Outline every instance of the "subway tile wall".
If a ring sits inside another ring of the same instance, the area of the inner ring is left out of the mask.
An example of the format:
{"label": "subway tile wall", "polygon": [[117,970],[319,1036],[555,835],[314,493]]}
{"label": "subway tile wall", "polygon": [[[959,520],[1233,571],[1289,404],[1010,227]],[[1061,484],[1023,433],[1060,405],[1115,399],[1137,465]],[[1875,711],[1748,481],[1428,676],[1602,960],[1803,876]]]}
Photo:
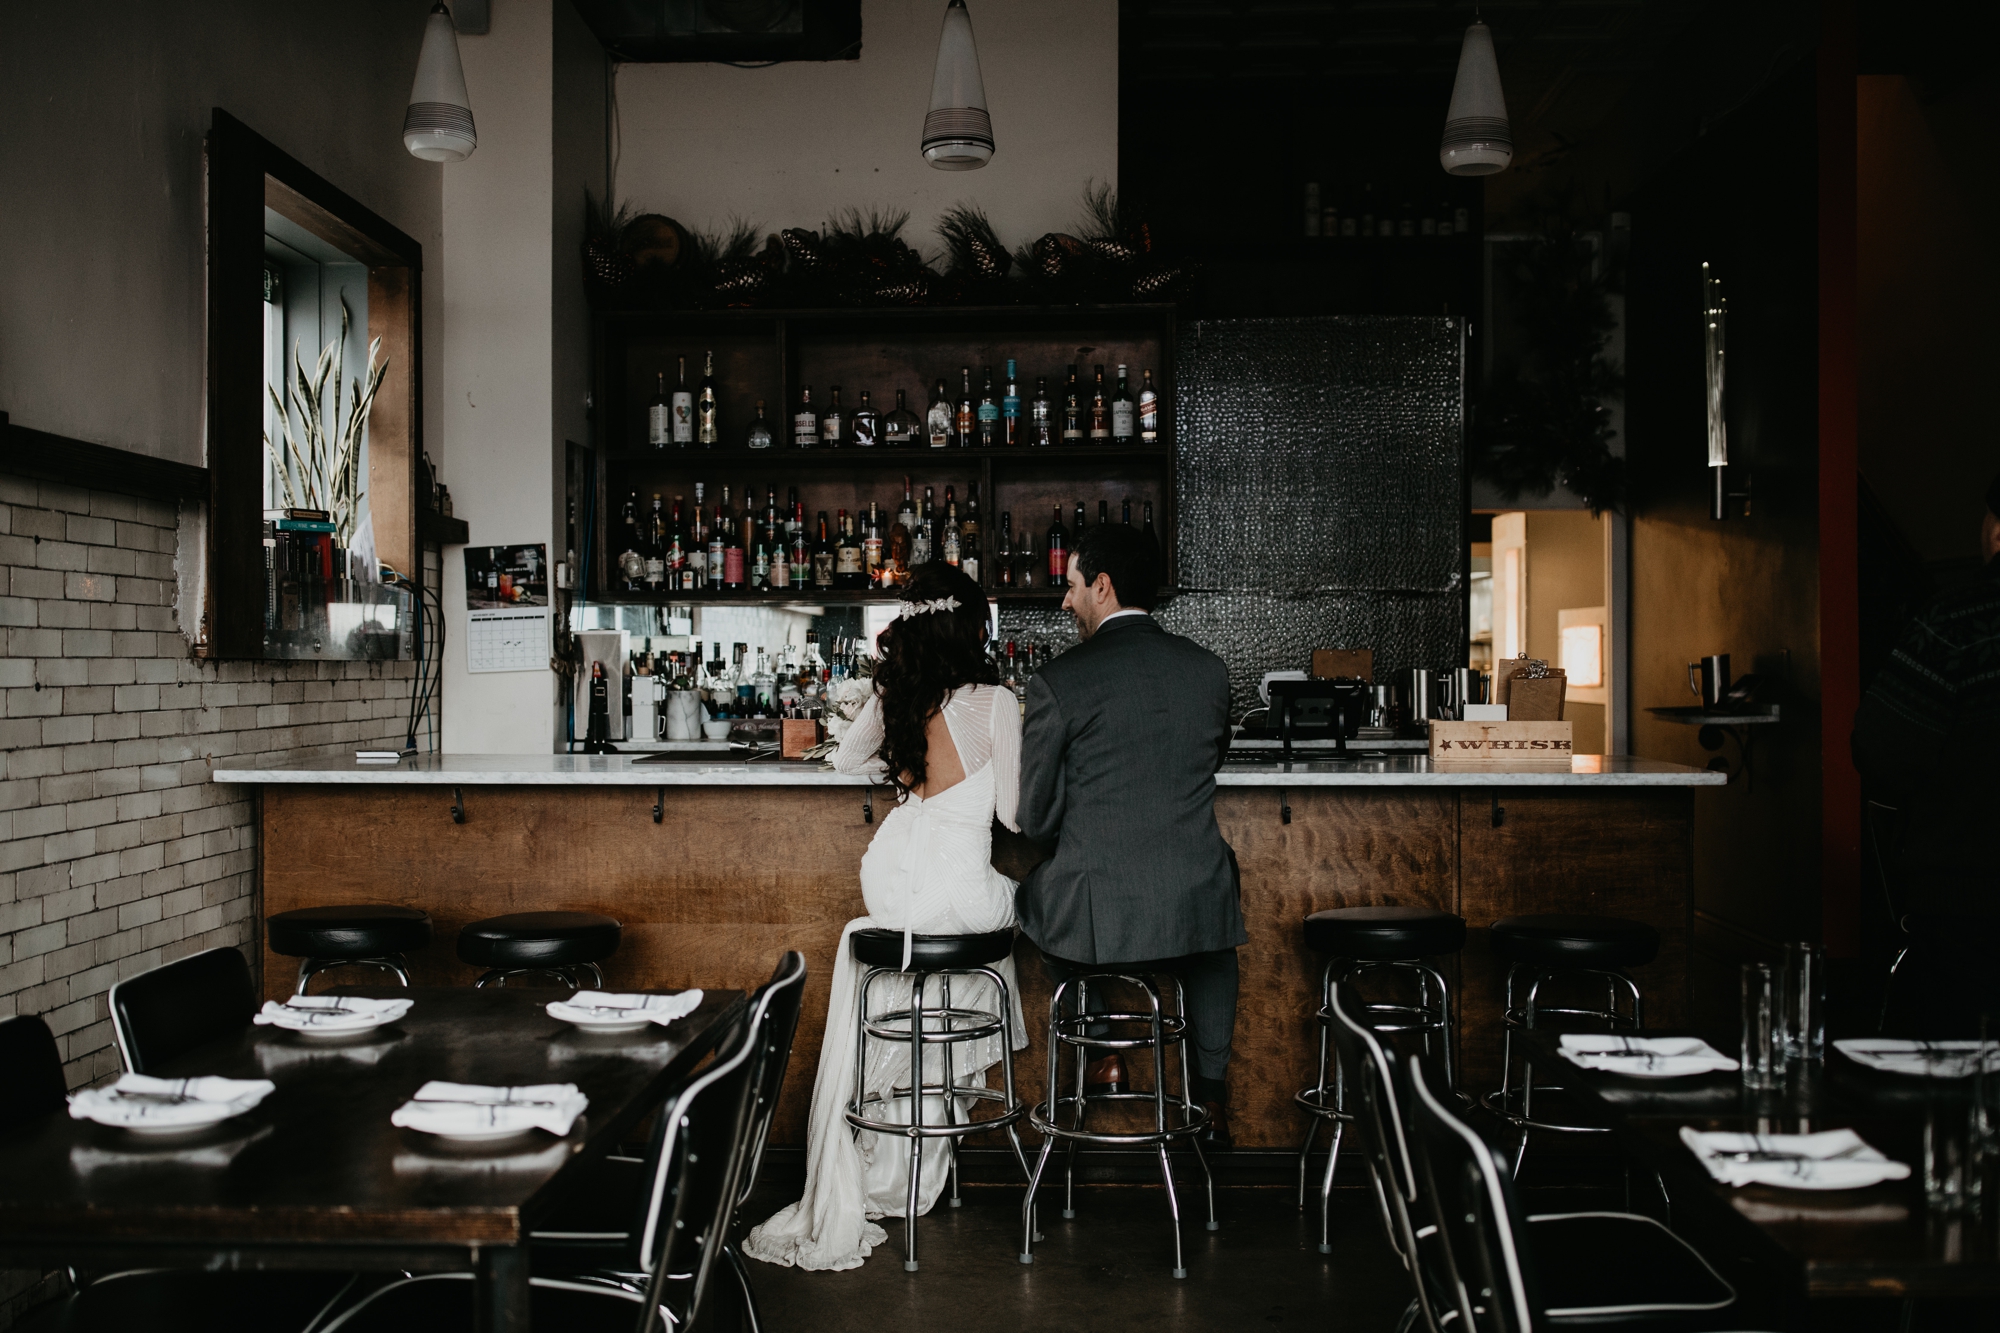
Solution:
{"label": "subway tile wall", "polygon": [[52,484],[0,473],[0,691],[5,703],[0,729],[0,1017],[40,1013],[59,1037],[72,1087],[102,1079],[118,1068],[105,997],[114,981],[181,956],[220,945],[243,947],[257,966],[254,803],[249,792],[208,781],[216,760],[244,763],[315,757],[401,742],[414,668],[412,663],[206,663],[193,658],[175,615],[177,516],[173,503]]}

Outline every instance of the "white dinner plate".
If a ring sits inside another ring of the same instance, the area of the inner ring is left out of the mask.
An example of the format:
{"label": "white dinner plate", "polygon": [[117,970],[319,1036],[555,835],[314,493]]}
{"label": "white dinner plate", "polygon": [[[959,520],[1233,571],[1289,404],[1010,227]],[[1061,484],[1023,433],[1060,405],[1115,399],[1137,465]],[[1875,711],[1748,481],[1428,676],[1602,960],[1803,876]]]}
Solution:
{"label": "white dinner plate", "polygon": [[600,1019],[573,1018],[563,1020],[583,1031],[596,1034],[611,1034],[635,1032],[652,1026],[651,1020],[643,1016],[622,1015],[616,1016],[608,1015]]}

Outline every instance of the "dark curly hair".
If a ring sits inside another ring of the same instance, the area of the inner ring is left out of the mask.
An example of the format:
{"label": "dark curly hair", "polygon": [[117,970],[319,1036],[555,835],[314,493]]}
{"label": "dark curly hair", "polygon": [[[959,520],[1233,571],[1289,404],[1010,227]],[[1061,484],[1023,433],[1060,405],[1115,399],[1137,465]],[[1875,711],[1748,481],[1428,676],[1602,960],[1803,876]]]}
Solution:
{"label": "dark curly hair", "polygon": [[931,612],[897,619],[877,636],[882,655],[874,676],[885,735],[879,753],[887,766],[890,782],[906,794],[925,784],[927,776],[927,725],[954,689],[970,684],[999,684],[1000,676],[985,651],[990,633],[986,598],[976,582],[955,566],[937,561],[918,566],[901,595],[903,602],[925,602],[955,597],[959,604],[956,610]]}

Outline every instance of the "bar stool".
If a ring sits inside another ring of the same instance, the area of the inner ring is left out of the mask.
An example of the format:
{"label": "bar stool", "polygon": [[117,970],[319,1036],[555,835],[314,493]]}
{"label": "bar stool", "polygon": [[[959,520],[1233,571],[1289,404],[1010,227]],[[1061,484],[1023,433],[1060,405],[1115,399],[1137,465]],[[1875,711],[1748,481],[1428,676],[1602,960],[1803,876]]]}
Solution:
{"label": "bar stool", "polygon": [[[853,959],[867,968],[857,989],[854,1094],[844,1109],[849,1126],[908,1139],[909,1154],[904,1271],[919,1271],[917,1235],[923,1139],[947,1138],[951,1149],[949,1206],[960,1207],[958,1142],[969,1135],[1005,1128],[1025,1177],[1029,1168],[1015,1126],[1027,1108],[1015,1095],[1012,1065],[1011,990],[993,965],[1011,955],[1015,935],[1011,929],[966,936],[927,935],[877,928],[854,931],[849,940]],[[869,1039],[908,1043],[911,1063],[908,1092],[863,1093]],[[1001,1039],[1002,1089],[957,1085],[953,1067],[953,1047],[997,1036]],[[953,1006],[951,996],[952,977],[986,977],[997,988],[997,1012]],[[912,987],[907,1008],[869,1012],[869,988],[879,977],[908,975]],[[986,1120],[959,1119],[957,1099],[963,1097],[998,1102],[1001,1114]],[[869,1107],[885,1107],[906,1095],[910,1101],[910,1119],[905,1123],[870,1116]],[[941,1047],[941,1075],[936,1082],[925,1082],[924,1048]],[[925,1097],[937,1096],[944,1104],[945,1123],[931,1124],[924,1121]],[[937,1006],[926,1007],[925,989],[934,975],[939,982]],[[904,966],[907,937],[909,962]]]}
{"label": "bar stool", "polygon": [[[1208,1121],[1207,1111],[1192,1100],[1186,1043],[1189,1036],[1184,993],[1178,977],[1172,977],[1176,1013],[1165,1013],[1159,989],[1150,977],[1105,971],[1071,977],[1056,988],[1049,1005],[1047,1099],[1028,1110],[1028,1121],[1044,1138],[1023,1206],[1021,1264],[1033,1263],[1036,1193],[1053,1147],[1059,1139],[1067,1145],[1064,1218],[1074,1218],[1074,1167],[1077,1144],[1151,1146],[1158,1154],[1174,1235],[1174,1278],[1187,1277],[1180,1227],[1180,1213],[1168,1149],[1174,1139],[1185,1138],[1193,1147],[1206,1184],[1209,1232],[1217,1230],[1212,1177],[1197,1137]],[[1087,1094],[1085,1069],[1095,1054],[1151,1049],[1154,1077],[1152,1089]],[[1122,1101],[1151,1103],[1154,1127],[1150,1130],[1098,1131],[1084,1127],[1091,1104]],[[1089,1012],[1089,987],[1108,982],[1123,982],[1144,992],[1147,1008],[1141,1012]],[[1180,1097],[1172,1100],[1167,1091],[1166,1050],[1179,1048]],[[1074,1069],[1073,1094],[1060,1096],[1061,1054],[1070,1051]],[[1139,1036],[1092,1036],[1090,1029],[1101,1025],[1113,1031],[1140,1027]],[[1063,1001],[1074,991],[1076,1014],[1063,1014]],[[1071,1124],[1061,1123],[1065,1108],[1071,1112]]]}
{"label": "bar stool", "polygon": [[541,973],[555,976],[574,989],[582,989],[580,976],[586,970],[598,988],[605,984],[598,964],[615,952],[621,938],[621,923],[608,916],[588,912],[548,911],[505,915],[474,922],[460,931],[456,950],[461,961],[489,969],[474,983],[477,988],[515,976]]}
{"label": "bar stool", "polygon": [[333,967],[353,964],[390,970],[406,988],[411,984],[405,952],[427,946],[433,937],[432,923],[426,911],[388,904],[357,904],[296,909],[267,917],[267,944],[275,954],[300,958],[295,994],[304,995],[311,976]]}
{"label": "bar stool", "polygon": [[[1501,1088],[1481,1098],[1483,1106],[1521,1130],[1512,1166],[1518,1176],[1531,1129],[1580,1134],[1609,1132],[1606,1126],[1552,1121],[1536,1117],[1532,1063],[1524,1064],[1520,1085],[1512,1084],[1512,1036],[1515,1030],[1536,1028],[1539,1020],[1554,1017],[1601,1023],[1608,1032],[1643,1030],[1643,998],[1639,987],[1623,970],[1650,962],[1657,956],[1661,941],[1657,929],[1637,920],[1585,915],[1553,914],[1507,917],[1494,921],[1488,931],[1493,954],[1509,963],[1503,1013],[1503,1075]],[[1600,979],[1606,988],[1602,1008],[1575,1001],[1565,1005],[1543,1004],[1539,995],[1547,982]],[[1561,1086],[1544,1084],[1540,1092],[1564,1092]],[[1620,993],[1629,1003],[1620,1013]]]}
{"label": "bar stool", "polygon": [[1427,1053],[1436,1035],[1447,1075],[1451,1079],[1452,1016],[1449,989],[1441,973],[1421,960],[1459,952],[1464,946],[1467,926],[1461,917],[1435,909],[1385,906],[1332,909],[1308,915],[1303,925],[1306,944],[1327,960],[1322,977],[1322,1003],[1315,1017],[1320,1028],[1317,1082],[1295,1095],[1295,1101],[1311,1116],[1299,1157],[1298,1207],[1305,1208],[1307,1162],[1321,1123],[1331,1122],[1333,1132],[1321,1190],[1321,1254],[1331,1254],[1329,1219],[1330,1194],[1344,1128],[1354,1118],[1345,1105],[1345,1075],[1336,1058],[1332,1062],[1332,1082],[1328,1084],[1333,988],[1374,970],[1405,973],[1416,981],[1417,999],[1414,1004],[1382,1002],[1349,1005],[1378,1033],[1420,1033]]}

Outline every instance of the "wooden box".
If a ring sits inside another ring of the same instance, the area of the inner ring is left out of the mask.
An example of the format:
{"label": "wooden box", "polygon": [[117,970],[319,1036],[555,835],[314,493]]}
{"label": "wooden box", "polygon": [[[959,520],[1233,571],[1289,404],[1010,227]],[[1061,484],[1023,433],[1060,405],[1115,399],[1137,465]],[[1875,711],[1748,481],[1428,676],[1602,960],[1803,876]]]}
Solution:
{"label": "wooden box", "polygon": [[781,759],[799,759],[824,740],[822,723],[816,719],[783,719],[781,725]]}
{"label": "wooden box", "polygon": [[1573,724],[1563,721],[1460,722],[1435,720],[1430,723],[1430,758],[1442,762],[1545,761],[1567,765],[1573,753]]}

